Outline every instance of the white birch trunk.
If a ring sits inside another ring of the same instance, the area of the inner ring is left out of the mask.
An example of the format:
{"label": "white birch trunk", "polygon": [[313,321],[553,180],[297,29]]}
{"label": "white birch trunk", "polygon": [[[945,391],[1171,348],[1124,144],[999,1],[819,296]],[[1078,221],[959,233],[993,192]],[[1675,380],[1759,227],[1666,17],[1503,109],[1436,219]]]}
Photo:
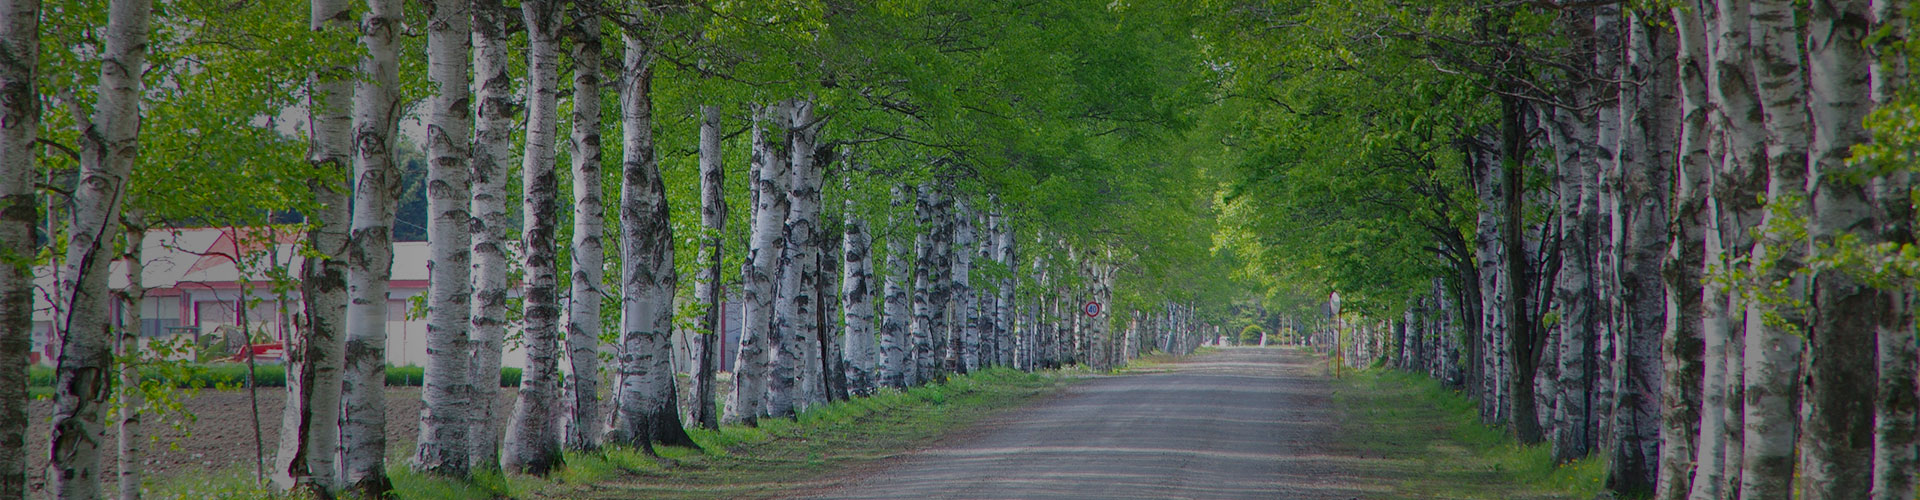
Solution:
{"label": "white birch trunk", "polygon": [[955,228],[952,245],[953,259],[950,310],[954,311],[953,354],[959,360],[954,369],[960,373],[969,373],[978,368],[980,331],[979,303],[978,296],[971,283],[972,264],[981,249],[976,238],[974,213],[968,200],[962,195],[954,200],[954,211]]}
{"label": "white birch trunk", "polygon": [[141,304],[146,294],[143,278],[144,268],[143,243],[145,232],[144,215],[137,208],[128,214],[129,228],[123,241],[126,246],[126,272],[128,284],[120,293],[120,309],[122,318],[115,341],[118,364],[118,379],[115,387],[117,444],[116,463],[119,500],[137,500],[141,498],[142,465],[143,461],[142,452],[146,439],[143,433],[141,420],[146,402],[141,387],[140,361],[142,320]]}
{"label": "white birch trunk", "polygon": [[1740,493],[1743,498],[1785,498],[1792,494],[1799,400],[1797,393],[1807,320],[1799,305],[1808,300],[1805,279],[1797,276],[1806,255],[1806,242],[1792,234],[1790,218],[1804,217],[1806,207],[1787,205],[1805,196],[1809,124],[1805,108],[1806,83],[1801,67],[1802,51],[1793,2],[1786,0],[1754,0],[1751,11],[1753,70],[1760,104],[1765,113],[1767,182],[1767,208],[1762,224],[1762,239],[1754,245],[1751,262],[1763,299],[1748,303],[1745,345],[1745,432]]}
{"label": "white birch trunk", "polygon": [[429,77],[436,93],[430,104],[427,144],[429,159],[427,189],[429,219],[428,232],[430,250],[427,331],[429,357],[422,388],[423,411],[413,465],[420,470],[451,477],[465,477],[471,469],[469,448],[475,383],[467,331],[470,325],[471,261],[470,168],[471,126],[468,77],[473,15],[470,0],[436,0],[429,5],[428,41]]}
{"label": "white birch trunk", "polygon": [[[1873,441],[1855,438],[1873,434],[1875,416],[1871,402],[1876,394],[1876,332],[1882,315],[1892,314],[1897,293],[1883,292],[1858,277],[1871,269],[1815,268],[1811,280],[1812,315],[1809,319],[1805,410],[1806,442],[1803,499],[1843,499],[1868,498],[1873,482],[1859,479],[1873,474]],[[1872,139],[1863,124],[1872,105],[1869,99],[1870,57],[1865,46],[1874,31],[1869,0],[1815,0],[1807,13],[1806,70],[1813,135],[1810,147],[1809,235],[1813,243],[1813,259],[1832,258],[1843,238],[1854,237],[1860,248],[1888,241],[1884,232],[1874,229],[1874,173],[1865,165],[1848,162],[1853,147]],[[1911,487],[1897,495],[1912,496]]]}
{"label": "white birch trunk", "polygon": [[[1595,119],[1590,112],[1555,108],[1550,115],[1553,133],[1558,137],[1555,148],[1560,199],[1559,245],[1564,256],[1554,284],[1561,313],[1558,330],[1554,372],[1556,376],[1550,439],[1554,461],[1565,462],[1586,456],[1592,449],[1589,420],[1591,414],[1594,328],[1597,299],[1594,280],[1595,248],[1592,237],[1599,229],[1597,186],[1593,181],[1599,171],[1601,158]],[[1594,85],[1579,85],[1570,90],[1568,99],[1572,105],[1582,106],[1595,102]],[[1593,37],[1594,18],[1574,22],[1575,37]],[[1583,52],[1580,61],[1590,68],[1597,67],[1597,60]]]}
{"label": "white birch trunk", "polygon": [[[784,221],[787,209],[788,159],[784,153],[784,126],[788,113],[784,102],[763,110],[756,110],[752,144],[754,204],[750,242],[743,275],[745,302],[743,306],[743,322],[734,377],[735,386],[725,413],[725,421],[752,423],[769,413],[768,392],[773,350],[777,350],[779,338],[774,330],[774,302],[777,291],[775,277],[785,245]],[[767,137],[763,127],[777,127],[776,137]]]}
{"label": "white birch trunk", "polygon": [[999,288],[994,310],[995,342],[999,366],[1019,367],[1019,353],[1023,351],[1016,319],[1015,309],[1019,270],[1013,244],[1013,233],[1010,220],[996,213],[995,218],[995,258],[1010,275],[999,280]]}
{"label": "white birch trunk", "polygon": [[700,107],[701,116],[699,165],[702,200],[701,218],[704,232],[698,263],[700,270],[695,286],[695,297],[705,308],[701,323],[702,333],[699,338],[699,356],[696,376],[693,420],[704,429],[717,430],[719,421],[715,401],[716,350],[724,338],[722,307],[724,303],[722,277],[723,247],[727,208],[724,195],[724,167],[722,161],[721,115],[717,106],[704,105]]}
{"label": "white birch trunk", "polygon": [[[33,181],[36,175],[34,147],[40,126],[42,109],[35,82],[38,61],[41,0],[0,0],[0,51],[14,56],[13,64],[0,64],[0,258],[8,262],[36,254],[35,228],[39,217]],[[0,429],[0,434],[25,436],[28,431],[28,353],[32,348],[33,271],[30,265],[0,265],[0,382]],[[24,498],[27,488],[26,440],[0,440],[0,498]]]}
{"label": "white birch trunk", "polygon": [[773,391],[770,412],[774,417],[791,417],[798,411],[826,401],[824,391],[820,390],[822,378],[818,309],[821,303],[818,295],[820,239],[818,233],[821,197],[822,172],[815,161],[814,142],[819,126],[815,121],[812,101],[801,100],[792,102],[789,116],[784,120],[789,152],[790,181],[785,196],[789,198],[785,223],[787,236],[775,309],[780,339],[780,353],[770,384]]}
{"label": "white birch trunk", "polygon": [[[819,372],[818,381],[815,385],[824,395],[822,401],[842,401],[848,398],[846,387],[846,369],[841,302],[841,276],[844,258],[840,232],[823,230],[818,233],[817,276],[815,297],[819,300],[815,313],[816,334],[814,348],[819,353],[815,365]],[[820,220],[834,216],[823,212]]]}
{"label": "white birch trunk", "polygon": [[[1673,62],[1675,39],[1669,27],[1635,10],[1626,15],[1627,47],[1623,73],[1638,85],[1622,86],[1619,95],[1622,104],[1619,190],[1620,264],[1618,268],[1621,314],[1619,328],[1617,384],[1613,413],[1616,432],[1609,462],[1611,489],[1624,493],[1644,494],[1653,492],[1659,474],[1663,399],[1668,391],[1662,391],[1662,336],[1666,326],[1667,296],[1660,269],[1668,250],[1670,221],[1667,206],[1675,161],[1676,82]],[[1686,444],[1676,456],[1691,456],[1691,439],[1677,442]]]}
{"label": "white birch trunk", "polygon": [[[1713,176],[1713,196],[1708,200],[1714,214],[1714,230],[1708,232],[1708,274],[1726,275],[1749,258],[1754,245],[1751,229],[1760,225],[1763,211],[1759,201],[1767,185],[1764,164],[1765,134],[1747,50],[1749,43],[1749,0],[1727,0],[1696,5],[1706,19],[1705,29],[1711,62],[1706,67],[1710,117],[1722,153]],[[1742,295],[1725,286],[1706,285],[1705,336],[1721,341],[1724,350],[1709,349],[1709,354],[1724,353],[1716,366],[1712,359],[1706,363],[1709,370],[1718,370],[1723,396],[1719,432],[1723,437],[1720,474],[1696,474],[1692,499],[1723,498],[1736,492],[1741,480],[1745,443],[1745,337],[1748,308]],[[1702,433],[1714,432],[1713,428],[1703,427]]]}
{"label": "white birch trunk", "polygon": [[[347,314],[347,262],[350,219],[349,180],[352,158],[352,115],[353,87],[351,67],[315,68],[309,75],[308,161],[317,175],[307,183],[318,207],[308,214],[306,244],[311,256],[304,260],[300,274],[302,323],[287,352],[289,365],[280,441],[272,474],[277,487],[322,497],[338,487],[339,429],[345,348],[344,326]],[[347,36],[355,30],[348,2],[339,0],[311,0],[309,29],[324,36]]]}
{"label": "white birch trunk", "polygon": [[[905,216],[896,214],[883,238],[886,248],[886,264],[882,271],[884,283],[882,295],[883,315],[880,328],[881,346],[880,378],[877,384],[897,388],[907,388],[916,372],[913,361],[914,344],[908,325],[914,322],[913,300],[902,280],[912,280],[906,257],[909,250],[902,235],[905,230]],[[910,202],[903,186],[895,185],[891,191],[891,206],[901,212]]]}
{"label": "white birch trunk", "polygon": [[567,397],[573,411],[565,431],[564,444],[571,449],[594,449],[600,445],[606,424],[600,408],[600,337],[602,329],[601,312],[604,297],[610,295],[604,289],[604,251],[602,241],[604,214],[601,184],[601,85],[602,43],[598,3],[588,0],[576,0],[573,7],[572,48],[573,81],[570,156],[573,178],[573,250],[570,268],[570,286],[565,335],[571,369]]}
{"label": "white birch trunk", "polygon": [[[1876,331],[1876,352],[1879,358],[1875,425],[1874,462],[1872,494],[1878,500],[1908,500],[1904,495],[1915,490],[1915,476],[1920,458],[1916,451],[1916,406],[1920,406],[1920,354],[1916,345],[1912,291],[1904,290],[1894,296],[1886,314],[1881,315]],[[1889,0],[1872,0],[1870,13],[1881,37],[1871,48],[1874,61],[1870,94],[1877,106],[1891,101],[1906,85],[1908,65],[1901,53],[1908,41],[1907,3]],[[1898,172],[1876,181],[1876,224],[1890,241],[1910,243],[1914,240],[1911,172]]]}
{"label": "white birch trunk", "polygon": [[385,344],[387,339],[388,291],[392,259],[392,229],[402,176],[393,159],[398,119],[403,112],[398,94],[397,71],[398,32],[401,21],[401,2],[394,0],[369,1],[367,11],[362,15],[360,44],[366,52],[361,58],[354,103],[354,142],[355,146],[353,207],[348,258],[348,303],[342,426],[342,478],[348,490],[369,498],[384,495],[392,486],[385,473]]}
{"label": "white birch trunk", "polygon": [[1709,205],[1711,160],[1708,150],[1708,114],[1705,73],[1707,61],[1701,13],[1692,9],[1676,8],[1669,10],[1676,36],[1675,59],[1678,103],[1678,140],[1674,166],[1675,180],[1671,203],[1673,231],[1663,268],[1667,298],[1667,313],[1662,348],[1665,376],[1661,457],[1661,465],[1654,497],[1661,500],[1689,499],[1695,478],[1721,474],[1717,458],[1724,443],[1717,429],[1706,432],[1708,423],[1720,423],[1720,408],[1724,408],[1723,389],[1716,393],[1712,383],[1717,369],[1709,369],[1712,348],[1724,349],[1723,339],[1717,346],[1705,328],[1713,293],[1704,293],[1708,238],[1713,216]]}
{"label": "white birch trunk", "polygon": [[558,273],[556,255],[557,196],[556,149],[560,3],[556,0],[528,0],[521,5],[528,37],[527,123],[522,168],[523,198],[522,267],[525,290],[523,330],[528,356],[502,451],[502,466],[509,471],[542,475],[560,464],[562,438],[559,426],[561,394],[558,386],[559,328]]}
{"label": "white birch trunk", "polygon": [[869,395],[876,389],[875,378],[877,350],[873,329],[874,321],[872,280],[873,276],[870,238],[865,223],[855,211],[853,200],[849,198],[844,205],[845,217],[843,243],[844,261],[841,293],[843,297],[844,349],[847,360],[846,376],[849,392],[858,395]]}
{"label": "white birch trunk", "polygon": [[954,254],[959,251],[954,241],[957,223],[954,209],[955,197],[951,184],[944,180],[935,182],[933,219],[935,226],[930,231],[932,237],[929,300],[930,371],[922,377],[923,384],[935,380],[943,381],[958,369],[959,358],[954,340],[956,331],[953,288],[956,258]]}
{"label": "white birch trunk", "polygon": [[497,0],[475,0],[474,7],[474,75],[478,116],[473,147],[470,204],[471,222],[471,286],[469,344],[472,349],[472,379],[474,391],[470,437],[471,468],[494,470],[500,466],[499,445],[502,440],[495,430],[500,411],[496,407],[500,390],[500,369],[506,327],[508,255],[505,236],[510,223],[507,204],[508,163],[511,159],[514,94],[508,68],[507,30],[513,14]]}
{"label": "white birch trunk", "polygon": [[913,269],[913,290],[911,303],[912,319],[910,326],[913,368],[906,380],[908,386],[924,384],[933,377],[936,361],[934,357],[934,303],[937,299],[934,290],[934,281],[938,279],[935,263],[936,215],[938,208],[937,194],[928,184],[918,187],[915,208],[916,227],[915,248],[916,256]]}
{"label": "white birch trunk", "polygon": [[612,439],[634,447],[650,447],[652,443],[686,446],[694,445],[681,426],[672,363],[673,300],[678,280],[674,270],[673,235],[665,186],[657,164],[651,105],[654,51],[651,41],[631,32],[625,35],[624,76],[621,87],[623,161],[620,219],[623,232],[621,341],[619,398]]}
{"label": "white birch trunk", "polygon": [[146,0],[119,0],[111,2],[95,110],[91,117],[74,116],[81,125],[81,164],[67,231],[68,245],[57,277],[58,299],[66,302],[56,309],[56,333],[61,341],[57,357],[48,489],[58,499],[93,499],[101,496],[100,445],[105,436],[102,415],[112,384],[112,359],[109,309],[108,270],[119,235],[120,214],[138,146],[142,85],[152,4]]}

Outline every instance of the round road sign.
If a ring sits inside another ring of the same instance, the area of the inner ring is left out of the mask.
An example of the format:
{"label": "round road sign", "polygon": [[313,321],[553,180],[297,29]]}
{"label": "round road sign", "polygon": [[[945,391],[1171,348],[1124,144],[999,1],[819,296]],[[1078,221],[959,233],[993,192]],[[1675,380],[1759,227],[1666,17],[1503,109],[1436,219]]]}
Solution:
{"label": "round road sign", "polygon": [[1102,304],[1096,301],[1088,301],[1083,307],[1084,314],[1089,317],[1098,317],[1102,311]]}

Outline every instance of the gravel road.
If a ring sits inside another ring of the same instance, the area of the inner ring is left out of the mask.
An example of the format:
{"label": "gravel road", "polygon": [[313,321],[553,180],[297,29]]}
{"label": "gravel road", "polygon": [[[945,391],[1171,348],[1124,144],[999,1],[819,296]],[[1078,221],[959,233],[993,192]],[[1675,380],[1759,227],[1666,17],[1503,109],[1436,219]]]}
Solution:
{"label": "gravel road", "polygon": [[1331,408],[1332,389],[1310,356],[1288,349],[1231,347],[1159,367],[1147,373],[1103,377],[1072,386],[1060,396],[995,417],[891,463],[871,467],[836,488],[814,496],[820,498],[949,499],[969,498],[1202,498],[1343,499],[1369,497],[1380,492],[1342,470],[1356,458],[1336,450],[1336,415]]}

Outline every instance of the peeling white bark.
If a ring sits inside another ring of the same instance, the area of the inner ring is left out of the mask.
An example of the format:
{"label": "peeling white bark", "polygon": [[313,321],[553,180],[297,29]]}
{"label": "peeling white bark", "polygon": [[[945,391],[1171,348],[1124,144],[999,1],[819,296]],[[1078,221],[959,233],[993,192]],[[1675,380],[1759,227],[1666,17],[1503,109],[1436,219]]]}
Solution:
{"label": "peeling white bark", "polygon": [[105,436],[102,415],[109,396],[112,360],[107,272],[120,231],[119,218],[138,145],[142,85],[152,4],[147,0],[119,0],[111,2],[95,110],[81,125],[81,167],[67,229],[68,243],[57,279],[57,297],[62,301],[55,319],[60,348],[57,357],[48,489],[58,499],[89,499],[100,497],[100,444]]}
{"label": "peeling white bark", "polygon": [[494,429],[501,412],[496,407],[500,385],[500,368],[506,327],[508,254],[505,237],[510,221],[507,209],[507,164],[511,159],[514,94],[508,68],[507,28],[513,15],[499,0],[476,0],[473,5],[474,33],[474,75],[478,118],[473,147],[470,204],[471,222],[471,286],[469,342],[474,393],[470,437],[470,465],[476,469],[496,469],[500,467],[499,447],[501,438]]}
{"label": "peeling white bark", "polygon": [[471,258],[470,171],[471,126],[468,76],[473,16],[470,0],[435,0],[429,4],[428,42],[429,78],[436,93],[430,104],[427,144],[429,160],[427,186],[429,220],[428,231],[430,255],[427,326],[428,362],[421,390],[424,408],[414,459],[415,468],[446,476],[465,477],[471,468],[469,447],[475,382],[467,330],[470,325]]}

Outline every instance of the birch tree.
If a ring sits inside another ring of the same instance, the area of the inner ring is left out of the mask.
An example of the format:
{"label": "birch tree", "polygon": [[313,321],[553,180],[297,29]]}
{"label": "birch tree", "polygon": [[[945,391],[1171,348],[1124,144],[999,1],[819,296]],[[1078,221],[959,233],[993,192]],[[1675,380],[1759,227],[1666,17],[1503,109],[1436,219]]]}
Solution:
{"label": "birch tree", "polygon": [[[32,349],[33,257],[37,254],[35,231],[39,216],[33,185],[36,170],[33,145],[38,138],[42,111],[36,85],[41,7],[40,0],[0,0],[0,53],[7,57],[0,60],[0,435],[25,436],[28,431],[28,352]],[[0,498],[17,499],[26,497],[28,468],[26,440],[0,440]]]}
{"label": "birch tree", "polygon": [[[1711,127],[1720,131],[1721,153],[1711,178],[1715,188],[1708,203],[1713,213],[1713,227],[1706,234],[1706,258],[1709,274],[1730,274],[1738,264],[1750,259],[1755,240],[1748,229],[1760,225],[1763,211],[1760,202],[1765,186],[1765,136],[1747,48],[1751,40],[1748,23],[1737,21],[1749,18],[1749,0],[1724,0],[1698,5],[1706,18],[1704,33],[1711,62],[1705,64]],[[1745,352],[1748,300],[1718,282],[1705,285],[1702,333],[1708,347],[1704,361],[1703,412],[1719,413],[1719,426],[1703,425],[1701,433],[1716,433],[1718,443],[1705,441],[1690,496],[1696,499],[1721,498],[1740,490],[1745,444]]]}
{"label": "birch tree", "polygon": [[565,444],[572,449],[594,449],[599,445],[604,429],[599,395],[601,314],[602,298],[609,295],[603,291],[604,259],[602,240],[604,213],[601,192],[601,111],[600,106],[602,46],[598,3],[592,0],[574,0],[571,26],[573,75],[570,155],[573,178],[573,227],[570,289],[565,333],[571,370],[568,399],[573,411],[565,435]]}
{"label": "birch tree", "polygon": [[910,202],[903,186],[895,184],[891,189],[891,206],[896,208],[883,239],[887,254],[883,271],[882,314],[880,329],[881,355],[879,385],[903,389],[910,385],[916,370],[911,356],[914,351],[914,340],[908,326],[915,321],[913,301],[902,281],[911,279],[906,257],[908,249],[903,235],[906,215],[900,214]]}
{"label": "birch tree", "polygon": [[952,260],[949,310],[953,312],[954,323],[951,332],[951,356],[958,361],[952,365],[950,370],[957,373],[969,373],[978,367],[980,329],[979,324],[979,300],[971,284],[972,264],[979,251],[975,229],[974,214],[965,196],[957,196],[953,202],[954,231],[951,235]]}
{"label": "birch tree", "polygon": [[787,235],[775,308],[777,330],[781,338],[779,354],[771,379],[770,414],[777,417],[792,417],[796,411],[824,401],[824,393],[818,389],[821,380],[818,318],[819,240],[820,191],[822,172],[815,163],[814,144],[819,127],[814,118],[814,104],[807,99],[791,102],[790,115],[785,118],[791,180],[785,195],[789,198],[785,224]]}
{"label": "birch tree", "polygon": [[1621,315],[1620,334],[1614,415],[1616,432],[1609,467],[1613,491],[1646,494],[1654,489],[1659,466],[1662,391],[1661,334],[1665,329],[1667,300],[1659,269],[1667,252],[1669,219],[1667,204],[1674,162],[1675,116],[1670,112],[1678,107],[1672,62],[1675,40],[1665,23],[1636,10],[1626,13],[1627,44],[1623,74],[1640,85],[1621,86],[1621,138],[1618,150],[1621,173],[1618,217],[1621,236],[1619,274]]}
{"label": "birch tree", "polygon": [[1019,367],[1017,353],[1024,350],[1019,348],[1024,345],[1017,334],[1015,313],[1016,291],[1019,276],[1017,258],[1014,252],[1014,231],[1005,217],[997,213],[993,216],[995,221],[995,260],[1009,273],[999,280],[998,296],[995,302],[995,345],[997,346],[998,364],[1002,366]]}
{"label": "birch tree", "polygon": [[[784,144],[784,125],[788,107],[783,103],[755,110],[751,155],[754,197],[753,224],[743,277],[744,286],[743,325],[734,377],[735,385],[725,414],[727,421],[752,423],[768,413],[770,351],[778,348],[779,337],[774,330],[774,303],[777,284],[774,280],[785,244],[784,220],[787,210],[786,186],[789,180]],[[764,128],[771,126],[778,134],[769,138]]]}
{"label": "birch tree", "polygon": [[1809,123],[1805,110],[1806,82],[1801,63],[1803,56],[1794,7],[1789,0],[1754,0],[1751,5],[1752,65],[1759,104],[1765,113],[1767,183],[1766,194],[1767,208],[1761,223],[1761,235],[1752,252],[1754,278],[1759,280],[1760,297],[1748,303],[1745,343],[1745,403],[1743,453],[1740,495],[1751,498],[1783,498],[1791,495],[1795,446],[1798,436],[1795,396],[1807,323],[1803,308],[1808,299],[1803,278],[1797,275],[1806,254],[1806,243],[1796,235],[1790,220],[1805,215],[1804,199],[1807,174]]}
{"label": "birch tree", "polygon": [[614,422],[613,440],[642,448],[654,443],[694,447],[681,425],[676,397],[671,345],[673,305],[677,276],[674,271],[673,239],[666,189],[655,156],[652,104],[653,61],[656,56],[651,40],[629,30],[624,36],[623,77],[620,90],[623,155],[621,221],[623,229],[623,277],[619,403]]}
{"label": "birch tree", "polygon": [[1707,61],[1701,11],[1678,7],[1669,10],[1675,31],[1679,137],[1676,150],[1674,189],[1670,206],[1674,222],[1668,252],[1662,264],[1668,309],[1661,348],[1666,382],[1663,388],[1661,465],[1654,497],[1661,500],[1689,498],[1693,480],[1708,470],[1702,460],[1713,463],[1713,473],[1718,476],[1719,429],[1703,432],[1722,417],[1716,409],[1724,406],[1724,400],[1715,405],[1706,401],[1724,397],[1724,391],[1710,391],[1712,374],[1720,370],[1705,366],[1707,348],[1724,349],[1724,341],[1710,345],[1705,328],[1708,294],[1704,293],[1708,234],[1713,214],[1709,205],[1711,162],[1708,150],[1708,109],[1705,74]]}
{"label": "birch tree", "polygon": [[[1804,497],[1811,499],[1868,498],[1875,481],[1860,481],[1860,477],[1873,475],[1874,442],[1855,438],[1873,433],[1875,417],[1872,404],[1876,385],[1876,332],[1880,315],[1892,313],[1896,294],[1884,292],[1857,276],[1860,270],[1815,266],[1810,281],[1811,314],[1806,335],[1808,348],[1805,406],[1807,442]],[[1843,239],[1859,238],[1857,244],[1873,245],[1887,240],[1882,232],[1862,229],[1873,226],[1873,174],[1850,160],[1854,147],[1871,139],[1863,125],[1872,103],[1869,95],[1870,61],[1865,40],[1874,32],[1869,0],[1813,1],[1806,17],[1806,73],[1811,126],[1808,236],[1813,242],[1811,259],[1817,261],[1847,250]],[[1912,494],[1911,485],[1894,496]]]}
{"label": "birch tree", "polygon": [[500,370],[506,328],[508,251],[505,236],[510,221],[507,209],[507,163],[511,158],[514,92],[509,71],[507,36],[512,14],[499,0],[475,0],[473,6],[473,56],[477,120],[472,151],[472,171],[469,209],[471,216],[471,286],[469,344],[471,348],[474,392],[470,436],[470,466],[479,469],[497,469],[500,465],[499,447],[501,440],[495,429],[500,411],[495,407],[500,389]]}
{"label": "birch tree", "polygon": [[140,209],[129,209],[124,220],[126,230],[124,240],[127,285],[117,293],[121,312],[114,342],[118,368],[114,399],[118,407],[115,412],[117,488],[117,497],[121,500],[139,500],[142,495],[143,450],[146,438],[141,423],[141,416],[146,405],[137,358],[144,344],[141,340],[143,301],[147,293],[144,283],[144,260],[143,249],[147,226]]}
{"label": "birch tree", "polygon": [[470,165],[471,131],[468,79],[473,16],[470,0],[437,0],[429,4],[428,43],[429,77],[436,93],[430,104],[427,144],[429,159],[427,186],[430,246],[427,334],[429,357],[423,382],[422,396],[424,408],[413,465],[424,471],[455,477],[465,477],[471,468],[469,449],[475,382],[491,380],[472,371],[467,329],[470,325],[471,259]]}
{"label": "birch tree", "polygon": [[873,331],[874,318],[873,313],[872,266],[871,245],[864,221],[856,211],[854,201],[850,196],[844,203],[844,274],[841,291],[845,306],[842,312],[845,332],[844,341],[847,362],[846,375],[849,391],[857,395],[871,394],[875,389],[875,368],[878,346],[875,342]]}
{"label": "birch tree", "polygon": [[528,36],[528,76],[525,151],[522,157],[523,209],[522,268],[525,278],[524,324],[527,358],[513,412],[506,433],[501,465],[510,471],[542,475],[561,463],[561,429],[556,429],[560,397],[558,382],[559,332],[558,275],[555,246],[557,215],[556,143],[559,48],[559,0],[530,0],[523,3],[521,9]]}
{"label": "birch tree", "polygon": [[727,208],[724,192],[724,167],[722,161],[721,115],[718,106],[702,105],[699,110],[701,115],[699,153],[702,227],[704,231],[698,261],[700,269],[695,284],[695,299],[705,307],[701,322],[702,334],[698,337],[699,354],[695,385],[693,420],[703,428],[717,431],[719,423],[718,410],[715,406],[716,351],[725,338],[722,308],[724,304],[722,276],[723,248]]}
{"label": "birch tree", "polygon": [[[316,68],[309,73],[307,162],[316,170],[316,177],[308,182],[316,208],[308,216],[306,245],[312,252],[301,268],[302,333],[288,348],[289,377],[278,451],[274,467],[274,480],[279,487],[319,496],[338,487],[339,427],[345,348],[343,327],[347,316],[348,247],[350,223],[349,174],[353,158],[352,134],[353,68],[344,65]],[[336,0],[311,0],[308,28],[318,34],[344,37],[354,29],[348,2]]]}
{"label": "birch tree", "polygon": [[342,477],[349,492],[368,497],[384,496],[392,487],[385,473],[385,346],[387,338],[388,290],[393,254],[392,235],[401,175],[393,159],[393,148],[401,106],[398,88],[398,32],[401,19],[401,2],[394,0],[371,0],[361,18],[360,45],[365,52],[361,57],[355,89],[353,115],[355,154],[354,161],[353,204],[348,257],[348,297],[345,382],[343,388],[344,410],[341,433],[343,450]]}
{"label": "birch tree", "polygon": [[916,233],[914,266],[912,273],[913,289],[911,301],[912,320],[909,326],[913,352],[911,356],[914,363],[912,374],[905,383],[910,386],[923,384],[933,379],[936,365],[934,338],[936,328],[934,303],[939,300],[933,287],[939,278],[936,266],[936,233],[941,229],[935,225],[938,207],[937,194],[930,185],[924,184],[918,187],[914,215],[920,231]]}
{"label": "birch tree", "polygon": [[[1873,496],[1880,500],[1893,500],[1915,489],[1916,462],[1920,457],[1916,452],[1917,431],[1916,406],[1920,404],[1920,354],[1916,356],[1913,291],[1903,290],[1894,294],[1888,310],[1881,315],[1876,331],[1879,376],[1876,399]],[[1871,46],[1874,63],[1871,67],[1870,94],[1875,104],[1885,106],[1905,90],[1907,65],[1904,57],[1896,55],[1908,41],[1911,27],[1903,3],[1886,0],[1874,0],[1870,4],[1872,20],[1883,35]],[[1877,180],[1875,225],[1882,228],[1885,239],[1906,243],[1914,241],[1913,226],[1914,208],[1909,194],[1913,188],[1911,173],[1898,172]]]}
{"label": "birch tree", "polygon": [[[89,499],[101,497],[100,446],[104,432],[101,411],[109,398],[112,358],[109,314],[108,268],[119,236],[119,219],[138,144],[143,83],[152,6],[147,0],[118,0],[110,3],[95,107],[87,117],[77,103],[73,105],[74,121],[81,126],[80,172],[67,227],[68,240],[62,267],[57,274],[57,333],[61,345],[56,361],[48,490],[58,499]],[[8,102],[9,109],[29,104]]]}
{"label": "birch tree", "polygon": [[[1555,281],[1555,295],[1560,298],[1561,319],[1558,323],[1555,392],[1553,424],[1550,436],[1555,461],[1571,461],[1587,455],[1593,446],[1590,431],[1593,352],[1595,333],[1594,247],[1590,236],[1599,231],[1597,189],[1594,180],[1598,175],[1601,150],[1594,115],[1577,109],[1559,108],[1551,110],[1551,130],[1554,136],[1560,202],[1559,243],[1565,255]],[[1577,107],[1589,106],[1597,101],[1597,84],[1575,83],[1565,97],[1569,105]],[[1571,36],[1591,44],[1596,41],[1597,19],[1591,13],[1587,17],[1568,22],[1574,30]],[[1598,56],[1588,51],[1576,52],[1575,63],[1578,68],[1600,72]]]}

